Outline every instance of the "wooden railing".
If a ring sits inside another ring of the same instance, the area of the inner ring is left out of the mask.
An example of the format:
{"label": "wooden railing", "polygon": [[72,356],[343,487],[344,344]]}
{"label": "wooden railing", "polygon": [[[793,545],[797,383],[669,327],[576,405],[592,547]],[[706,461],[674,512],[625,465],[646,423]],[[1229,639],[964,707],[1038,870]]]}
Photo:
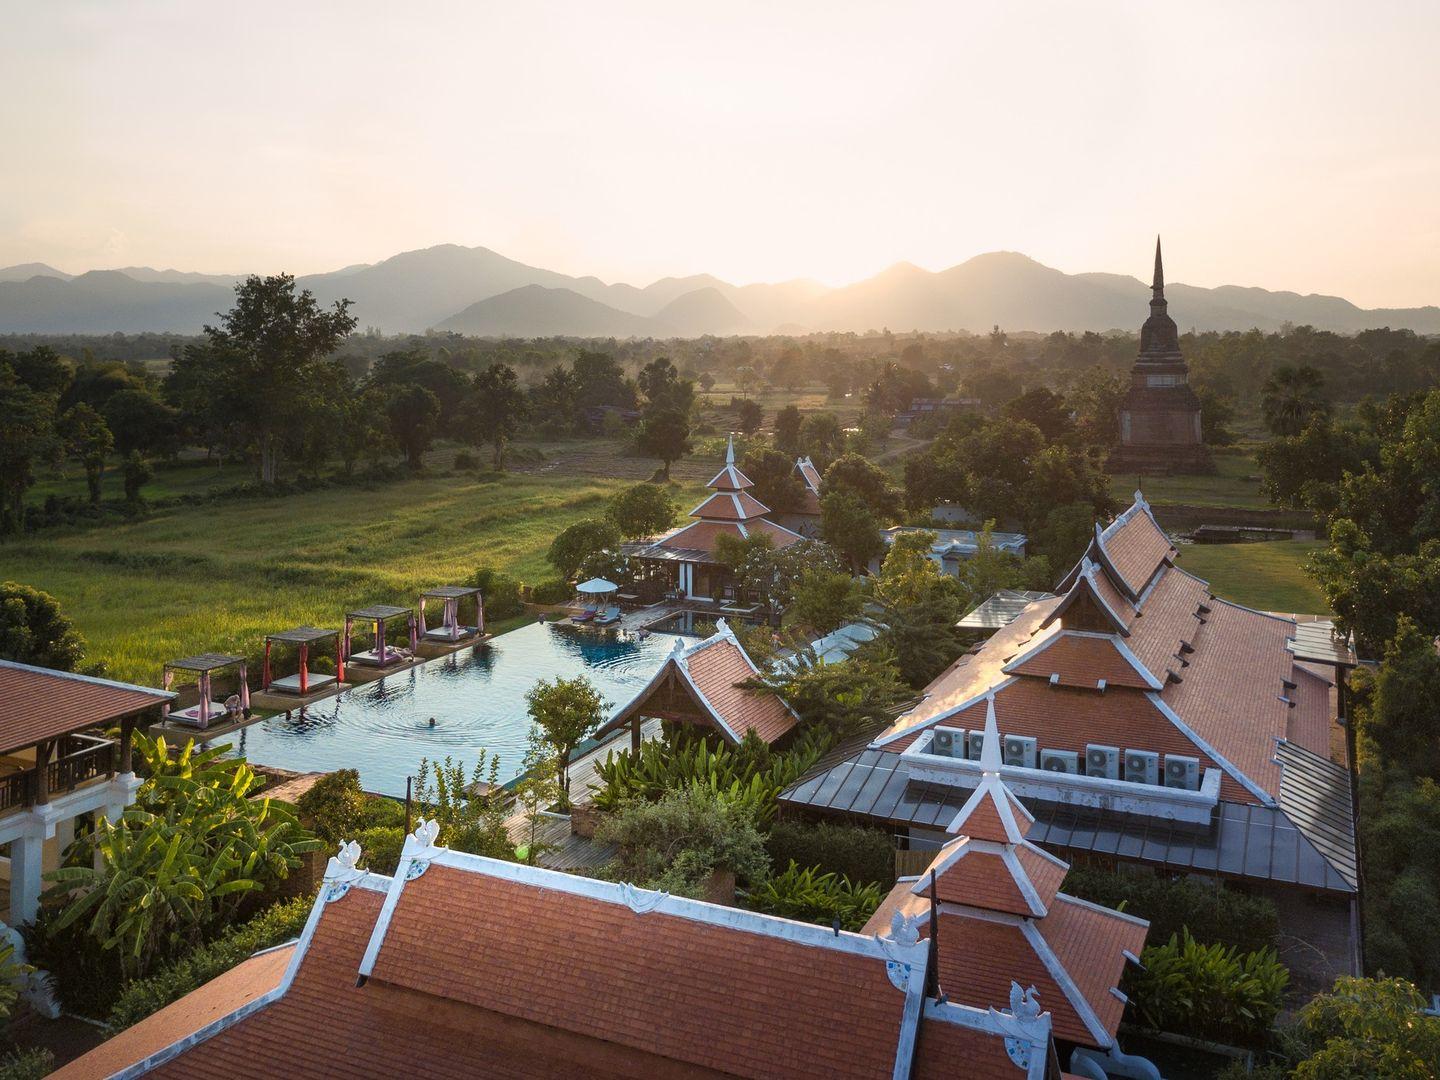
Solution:
{"label": "wooden railing", "polygon": [[[92,736],[70,735],[62,738],[57,745],[58,756],[49,763],[46,773],[48,798],[71,791],[89,781],[106,776],[113,776],[116,766],[117,746],[113,741]],[[35,805],[38,799],[38,770],[34,767],[0,777],[0,813]]]}

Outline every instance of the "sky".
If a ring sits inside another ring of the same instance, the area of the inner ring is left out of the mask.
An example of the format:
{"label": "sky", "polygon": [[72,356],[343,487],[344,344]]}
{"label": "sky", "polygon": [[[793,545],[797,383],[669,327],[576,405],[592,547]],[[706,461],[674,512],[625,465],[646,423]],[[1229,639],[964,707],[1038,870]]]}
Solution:
{"label": "sky", "polygon": [[0,266],[39,260],[69,272],[134,265],[223,273],[329,270],[439,243],[482,245],[534,266],[643,284],[663,275],[708,272],[737,283],[807,277],[842,285],[904,260],[937,271],[989,250],[1018,250],[1066,272],[1107,271],[1147,277],[1155,233],[1164,233],[1168,279],[1199,285],[1237,284],[1342,295],[1366,307],[1440,304],[1440,2],[1214,2],[762,2],[342,2],[0,2]]}

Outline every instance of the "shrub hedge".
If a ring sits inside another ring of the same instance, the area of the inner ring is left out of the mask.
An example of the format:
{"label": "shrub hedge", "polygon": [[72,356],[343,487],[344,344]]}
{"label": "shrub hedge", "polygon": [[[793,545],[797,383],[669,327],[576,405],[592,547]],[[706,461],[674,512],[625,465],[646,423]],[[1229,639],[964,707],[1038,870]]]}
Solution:
{"label": "shrub hedge", "polygon": [[0,1059],[0,1080],[41,1080],[55,1069],[55,1055],[48,1049],[41,1047],[15,1048]]}
{"label": "shrub hedge", "polygon": [[538,583],[531,588],[531,601],[537,604],[544,605],[562,604],[570,600],[574,594],[574,588],[564,581],[555,580]]}
{"label": "shrub hedge", "polygon": [[780,819],[774,823],[765,845],[774,866],[787,866],[793,862],[803,867],[814,867],[858,883],[877,883],[887,889],[895,882],[894,844],[890,836],[882,830],[849,824],[820,823],[814,824]]}
{"label": "shrub hedge", "polygon": [[1202,882],[1193,879],[1169,880],[1152,874],[1076,867],[1069,872],[1063,886],[1065,892],[1151,921],[1150,942],[1164,942],[1188,929],[1191,936],[1200,943],[1230,946],[1247,953],[1276,947],[1279,917],[1273,901],[1232,890],[1218,881]]}
{"label": "shrub hedge", "polygon": [[275,905],[211,942],[168,965],[152,976],[130,982],[118,995],[107,1019],[107,1026],[111,1034],[127,1028],[245,960],[258,951],[292,940],[300,935],[313,905],[312,897],[299,897]]}
{"label": "shrub hedge", "polygon": [[524,613],[524,605],[521,599],[519,583],[514,579],[490,567],[481,567],[471,577],[468,584],[481,589],[487,620],[507,619]]}
{"label": "shrub hedge", "polygon": [[885,891],[876,883],[854,883],[847,877],[812,867],[802,869],[792,860],[784,872],[772,875],[751,889],[746,896],[746,903],[755,910],[779,916],[828,926],[838,922],[841,929],[856,931],[861,929],[883,900]]}
{"label": "shrub hedge", "polygon": [[1172,936],[1165,945],[1146,947],[1140,967],[1127,972],[1126,989],[1134,1009],[1146,1024],[1159,1030],[1234,1044],[1257,1044],[1264,1039],[1278,1013],[1289,978],[1289,971],[1279,962],[1273,949],[1245,953],[1219,944],[1203,945],[1184,931],[1180,936]]}

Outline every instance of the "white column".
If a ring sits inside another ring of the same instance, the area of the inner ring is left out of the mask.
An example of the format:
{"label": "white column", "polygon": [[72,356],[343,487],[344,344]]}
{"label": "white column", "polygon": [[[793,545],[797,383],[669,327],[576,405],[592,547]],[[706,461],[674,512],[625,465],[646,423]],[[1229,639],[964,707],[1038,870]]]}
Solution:
{"label": "white column", "polygon": [[18,837],[11,842],[10,925],[16,926],[33,920],[38,912],[39,900],[42,887],[42,865],[44,837],[27,835]]}

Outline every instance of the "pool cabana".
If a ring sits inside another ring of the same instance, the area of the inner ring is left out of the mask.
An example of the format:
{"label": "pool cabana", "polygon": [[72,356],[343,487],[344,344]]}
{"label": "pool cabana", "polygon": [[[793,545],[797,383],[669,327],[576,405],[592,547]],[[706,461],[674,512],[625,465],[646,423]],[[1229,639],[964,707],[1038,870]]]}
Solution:
{"label": "pool cabana", "polygon": [[197,675],[198,699],[196,704],[182,708],[174,708],[168,701],[161,706],[162,721],[177,721],[205,729],[212,718],[225,718],[231,711],[227,704],[214,700],[215,674],[233,668],[237,671],[238,687],[237,694],[239,711],[248,714],[250,706],[246,659],[242,656],[214,653],[206,653],[165,662],[162,671],[162,688],[167,691],[171,690],[177,671]]}
{"label": "pool cabana", "polygon": [[[380,604],[349,612],[345,615],[345,626],[341,652],[342,662],[378,668],[384,668],[401,664],[412,658],[418,646],[418,631],[413,608]],[[386,625],[403,617],[408,620],[410,645],[408,653],[388,646],[386,642]],[[374,641],[371,649],[352,652],[353,630],[357,621],[370,624],[373,629]]]}
{"label": "pool cabana", "polygon": [[[476,587],[446,585],[433,588],[422,592],[419,599],[419,637],[424,640],[454,643],[473,636],[484,636],[484,609],[482,591]],[[441,623],[436,627],[427,627],[426,622],[427,601],[440,601],[442,606]],[[460,622],[460,610],[462,602],[473,596],[475,608],[473,625]]]}
{"label": "pool cabana", "polygon": [[[303,697],[344,680],[344,657],[339,646],[339,631],[305,626],[265,635],[262,687],[265,691],[292,694]],[[329,639],[336,639],[336,675],[308,671],[312,647]],[[298,670],[295,674],[272,678],[272,646],[277,644],[297,646],[298,652]]]}

